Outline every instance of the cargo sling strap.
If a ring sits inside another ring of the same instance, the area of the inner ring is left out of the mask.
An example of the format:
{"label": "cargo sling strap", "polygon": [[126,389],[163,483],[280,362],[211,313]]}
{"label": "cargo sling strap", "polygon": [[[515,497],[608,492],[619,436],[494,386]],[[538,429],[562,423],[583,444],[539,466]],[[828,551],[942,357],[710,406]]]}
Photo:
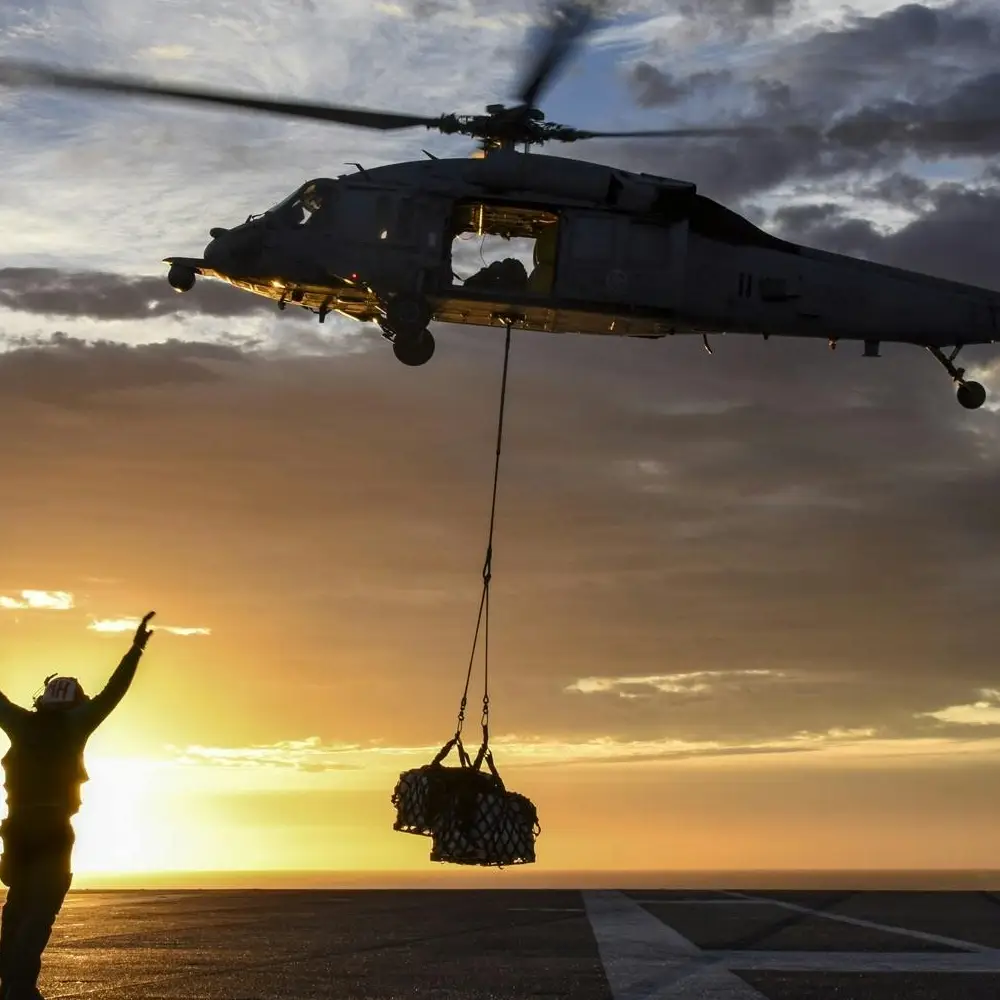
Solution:
{"label": "cargo sling strap", "polygon": [[[492,574],[493,541],[512,325],[507,323],[502,375],[489,532],[482,574],[482,593],[455,734],[428,765],[401,774],[391,800],[398,810],[394,830],[434,838],[430,860],[455,864],[497,866],[530,863],[535,860],[534,839],[540,831],[535,807],[526,797],[506,789],[496,767],[489,745],[489,593]],[[482,708],[482,744],[473,763],[463,745],[462,735],[471,677],[481,632],[483,637],[484,663],[484,690]],[[442,766],[453,748],[459,753],[459,768]],[[489,774],[480,769],[486,762]]]}
{"label": "cargo sling strap", "polygon": [[485,760],[494,776],[498,778],[489,746],[489,668],[488,653],[489,631],[489,591],[492,575],[493,542],[496,514],[500,460],[503,440],[503,428],[511,337],[511,324],[507,322],[500,395],[490,516],[485,558],[482,573],[483,585],[463,694],[461,699],[454,741],[460,747],[470,683],[480,632],[483,633],[484,683],[481,721],[483,742],[477,757],[476,768]]}

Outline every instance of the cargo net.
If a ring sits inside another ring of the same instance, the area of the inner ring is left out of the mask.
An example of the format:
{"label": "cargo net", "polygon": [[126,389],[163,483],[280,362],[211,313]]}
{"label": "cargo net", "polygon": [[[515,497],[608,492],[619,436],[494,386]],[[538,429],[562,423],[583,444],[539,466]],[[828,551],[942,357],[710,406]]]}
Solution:
{"label": "cargo net", "polygon": [[[489,748],[485,743],[475,761],[471,761],[458,736],[446,744],[430,764],[401,773],[391,799],[397,811],[394,830],[433,838],[430,861],[488,867],[502,867],[535,862],[535,839],[540,833],[536,807],[526,796],[507,790],[497,771]],[[454,747],[458,750],[460,766],[444,766],[443,761]],[[485,761],[489,771],[481,770]]]}

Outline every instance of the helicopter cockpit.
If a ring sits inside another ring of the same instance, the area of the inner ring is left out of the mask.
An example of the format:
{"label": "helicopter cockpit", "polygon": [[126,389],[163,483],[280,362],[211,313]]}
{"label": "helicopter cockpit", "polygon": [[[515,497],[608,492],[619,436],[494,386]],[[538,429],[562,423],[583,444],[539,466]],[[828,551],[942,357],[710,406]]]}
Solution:
{"label": "helicopter cockpit", "polygon": [[250,215],[243,224],[228,229],[217,227],[210,230],[211,241],[204,251],[204,259],[208,265],[226,273],[248,273],[260,266],[267,233],[292,232],[317,220],[329,220],[335,199],[337,181],[327,178],[316,178],[303,184],[286,197],[262,213]]}
{"label": "helicopter cockpit", "polygon": [[295,227],[307,224],[332,204],[336,181],[328,178],[317,178],[307,182],[259,216],[252,216],[251,219],[263,218],[273,225],[284,227]]}

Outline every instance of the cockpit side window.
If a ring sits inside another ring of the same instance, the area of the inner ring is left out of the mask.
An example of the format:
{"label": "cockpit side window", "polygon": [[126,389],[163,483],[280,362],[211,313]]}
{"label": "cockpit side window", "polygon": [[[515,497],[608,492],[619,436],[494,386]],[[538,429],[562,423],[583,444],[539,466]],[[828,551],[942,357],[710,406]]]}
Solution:
{"label": "cockpit side window", "polygon": [[307,216],[303,224],[308,225],[315,222],[327,223],[331,221],[336,211],[338,199],[338,192],[333,186],[312,192],[305,201],[306,212]]}
{"label": "cockpit side window", "polygon": [[295,227],[307,224],[316,216],[327,217],[333,206],[336,192],[332,181],[315,180],[307,183],[265,213],[275,224],[284,227]]}

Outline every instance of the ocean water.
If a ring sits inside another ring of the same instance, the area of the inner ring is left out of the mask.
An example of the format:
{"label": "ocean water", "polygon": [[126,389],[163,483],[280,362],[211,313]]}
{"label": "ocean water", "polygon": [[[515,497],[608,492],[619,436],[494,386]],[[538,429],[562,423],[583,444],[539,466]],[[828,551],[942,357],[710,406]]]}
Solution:
{"label": "ocean water", "polygon": [[1000,870],[816,870],[706,871],[684,870],[555,871],[526,866],[498,870],[436,866],[423,871],[358,871],[178,872],[78,875],[73,886],[77,890],[100,889],[435,889],[595,889],[690,889],[789,890],[1000,891]]}

